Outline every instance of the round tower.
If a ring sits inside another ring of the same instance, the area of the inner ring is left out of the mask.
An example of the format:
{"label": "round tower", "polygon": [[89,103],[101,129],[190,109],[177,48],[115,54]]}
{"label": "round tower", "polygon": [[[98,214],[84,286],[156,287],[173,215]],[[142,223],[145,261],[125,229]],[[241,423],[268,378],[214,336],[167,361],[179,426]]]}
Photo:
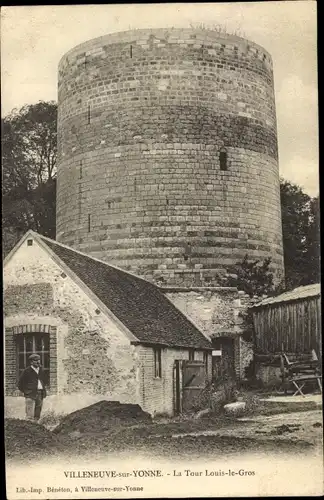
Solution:
{"label": "round tower", "polygon": [[262,47],[240,37],[199,29],[152,29],[110,34],[81,44],[66,54],[59,62],[58,113],[57,239],[61,242],[150,279],[163,281],[169,285],[215,285],[230,266],[248,255],[252,259],[272,258],[273,269],[278,277],[283,273],[283,256],[276,123],[272,61],[270,56]]}

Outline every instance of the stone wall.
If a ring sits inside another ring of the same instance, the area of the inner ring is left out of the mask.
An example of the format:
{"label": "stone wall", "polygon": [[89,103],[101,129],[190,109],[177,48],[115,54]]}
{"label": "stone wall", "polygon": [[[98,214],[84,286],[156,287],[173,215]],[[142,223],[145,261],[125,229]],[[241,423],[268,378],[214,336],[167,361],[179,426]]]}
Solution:
{"label": "stone wall", "polygon": [[60,241],[154,280],[168,284],[189,286],[220,283],[225,270],[247,254],[252,258],[272,257],[274,269],[278,276],[283,270],[282,242],[274,90],[271,57],[264,49],[244,39],[205,30],[162,30],[139,30],[109,35],[82,44],[65,55],[59,63],[58,113],[57,237]]}
{"label": "stone wall", "polygon": [[249,365],[253,358],[253,344],[246,341],[242,338],[245,326],[242,319],[241,314],[245,312],[252,300],[245,294],[232,287],[217,287],[195,288],[189,289],[173,287],[164,287],[162,289],[171,302],[193,322],[210,340],[214,342],[217,349],[219,344],[216,340],[221,337],[230,338],[234,339],[234,347],[233,351],[235,372],[237,379],[241,380],[245,378],[245,370]]}
{"label": "stone wall", "polygon": [[246,379],[246,369],[251,365],[249,364],[253,361],[254,353],[254,343],[250,342],[245,341],[241,336],[240,345],[240,355],[239,374],[239,378],[242,380]]}
{"label": "stone wall", "polygon": [[215,337],[237,334],[241,333],[241,321],[239,315],[241,308],[240,294],[236,288],[228,287],[192,288],[190,289],[166,287],[162,289],[171,302],[193,322],[207,337],[211,339]]}

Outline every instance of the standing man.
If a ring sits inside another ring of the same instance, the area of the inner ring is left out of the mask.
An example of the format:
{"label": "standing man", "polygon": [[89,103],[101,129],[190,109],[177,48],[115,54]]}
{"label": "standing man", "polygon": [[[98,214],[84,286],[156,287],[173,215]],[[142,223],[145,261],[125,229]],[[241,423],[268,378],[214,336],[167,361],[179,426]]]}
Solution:
{"label": "standing man", "polygon": [[26,418],[29,420],[33,420],[38,421],[40,417],[42,408],[43,400],[46,396],[45,382],[43,369],[40,365],[40,356],[37,354],[33,354],[28,357],[31,364],[23,372],[18,383],[18,389],[25,394],[25,404]]}

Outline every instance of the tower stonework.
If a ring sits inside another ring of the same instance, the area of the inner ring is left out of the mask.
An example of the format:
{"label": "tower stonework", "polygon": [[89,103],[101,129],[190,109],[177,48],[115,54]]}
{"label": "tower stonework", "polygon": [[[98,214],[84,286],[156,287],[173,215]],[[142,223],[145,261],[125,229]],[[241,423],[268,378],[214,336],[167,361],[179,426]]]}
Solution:
{"label": "tower stonework", "polygon": [[156,29],[123,32],[104,36],[79,45],[66,54],[59,63],[58,108],[57,240],[89,254],[153,280],[170,285],[206,285],[220,283],[224,272],[247,255],[252,259],[272,258],[273,269],[278,279],[283,273],[283,255],[275,105],[272,62],[270,56],[262,47],[240,37],[199,29]]}

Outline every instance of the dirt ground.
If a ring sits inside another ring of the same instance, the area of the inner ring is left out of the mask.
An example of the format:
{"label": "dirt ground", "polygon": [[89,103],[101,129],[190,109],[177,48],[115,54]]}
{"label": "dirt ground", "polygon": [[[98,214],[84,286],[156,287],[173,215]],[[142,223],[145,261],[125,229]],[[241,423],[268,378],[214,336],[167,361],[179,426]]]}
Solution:
{"label": "dirt ground", "polygon": [[102,435],[84,434],[74,437],[73,450],[84,455],[91,449],[91,455],[102,455],[113,453],[117,455],[124,452],[133,453],[142,458],[148,458],[152,457],[193,460],[203,457],[235,456],[239,454],[257,455],[272,454],[272,455],[303,454],[308,453],[316,455],[321,452],[322,444],[322,421],[321,410],[295,414],[284,414],[259,417],[256,421],[232,420],[218,420],[195,423],[189,422],[170,424],[154,424],[150,426],[129,428]]}
{"label": "dirt ground", "polygon": [[215,416],[209,415],[202,419],[186,418],[148,422],[141,422],[136,425],[124,426],[115,425],[99,433],[94,421],[85,432],[84,424],[80,429],[71,427],[71,432],[65,433],[53,432],[39,424],[10,419],[6,423],[6,452],[8,460],[21,461],[32,460],[41,453],[44,459],[44,455],[72,458],[81,455],[92,460],[96,457],[111,456],[121,457],[126,454],[134,454],[142,458],[165,458],[193,460],[203,457],[235,456],[239,454],[258,455],[303,454],[308,453],[314,455],[321,454],[323,425],[321,408],[308,410],[307,404],[297,406],[300,411],[280,412],[281,404],[273,403],[269,405],[258,404],[258,411],[248,412],[241,418],[229,418],[222,415]]}

